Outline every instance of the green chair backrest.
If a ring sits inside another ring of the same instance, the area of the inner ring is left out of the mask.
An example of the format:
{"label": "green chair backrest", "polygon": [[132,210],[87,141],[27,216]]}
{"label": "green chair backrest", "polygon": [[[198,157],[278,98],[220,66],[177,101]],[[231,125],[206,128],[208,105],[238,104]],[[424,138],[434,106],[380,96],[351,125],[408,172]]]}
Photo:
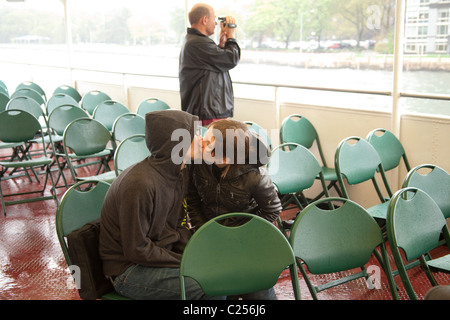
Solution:
{"label": "green chair backrest", "polygon": [[5,95],[9,97],[9,92],[8,88],[5,83],[1,80],[0,81],[0,92],[5,94]]}
{"label": "green chair backrest", "polygon": [[58,135],[63,136],[64,132],[67,126],[73,121],[80,118],[89,118],[89,114],[83,109],[77,106],[72,105],[61,105],[55,108],[49,115],[48,119],[49,127],[53,129]]}
{"label": "green chair backrest", "polygon": [[38,120],[31,114],[26,111],[22,110],[5,110],[0,113],[0,140],[9,143],[22,142],[33,139],[38,132],[41,131],[41,126]]}
{"label": "green chair backrest", "polygon": [[271,140],[267,131],[258,124],[254,122],[248,121],[244,121],[248,126],[249,130],[250,130],[258,134],[268,145],[270,149],[272,149],[272,145]]}
{"label": "green chair backrest", "polygon": [[137,110],[137,114],[141,115],[141,116],[145,117],[145,114],[149,112],[161,110],[166,110],[171,108],[163,101],[157,98],[148,98],[140,103]]}
{"label": "green chair backrest", "polygon": [[68,95],[67,94],[59,93],[60,94],[55,94],[47,101],[46,110],[48,116],[56,107],[63,105],[72,105],[77,106],[79,107],[78,103],[75,99]]}
{"label": "green chair backrest", "polygon": [[70,86],[66,85],[62,85],[60,86],[54,90],[53,95],[62,93],[70,96],[75,100],[78,102],[80,102],[82,98],[78,91],[74,88]]}
{"label": "green chair backrest", "polygon": [[107,100],[100,103],[95,109],[93,113],[93,118],[105,125],[106,128],[111,131],[114,123],[117,118],[121,115],[130,112],[128,108],[124,105],[119,102],[111,100]]}
{"label": "green chair backrest", "polygon": [[106,149],[107,145],[111,140],[111,135],[107,128],[101,123],[94,119],[81,118],[73,121],[66,127],[63,136],[63,143],[66,149],[69,148],[78,156],[85,156],[100,152]]}
{"label": "green chair backrest", "polygon": [[46,99],[46,95],[44,90],[43,90],[41,86],[40,87],[37,83],[30,81],[26,81],[21,83],[16,87],[16,91],[17,91],[21,89],[31,89],[39,93],[40,96],[44,98],[44,100]]}
{"label": "green chair backrest", "polygon": [[283,143],[291,142],[299,144],[307,148],[307,149],[311,148],[314,142],[318,137],[318,135],[314,127],[310,121],[306,118],[302,116],[297,114],[293,114],[285,118],[282,123],[280,130],[280,142]]}
{"label": "green chair backrest", "polygon": [[12,98],[21,97],[27,97],[31,98],[37,102],[40,106],[45,105],[45,99],[36,91],[30,88],[23,88],[16,90],[11,96],[11,100]]}
{"label": "green chair backrest", "polygon": [[415,259],[425,254],[438,246],[441,232],[446,225],[446,221],[439,207],[429,195],[420,189],[409,187],[397,191],[390,201],[388,211],[386,226],[389,242],[392,247],[399,247],[403,249],[407,262]]}
{"label": "green chair backrest", "polygon": [[381,164],[381,160],[375,149],[365,140],[358,137],[350,137],[343,140],[339,145],[336,154],[336,170],[341,174],[345,176],[349,184],[357,184],[372,179]]}
{"label": "green chair backrest", "polygon": [[[384,241],[379,226],[363,207],[350,200],[341,198],[324,198],[312,203],[303,210],[296,218],[289,237],[289,241],[296,256],[303,260],[312,274],[332,273],[362,267],[368,262],[374,250]],[[331,210],[323,210],[321,204],[331,201],[343,203],[342,205]]]}
{"label": "green chair backrest", "polygon": [[92,115],[96,107],[102,102],[107,100],[111,100],[111,98],[105,93],[101,91],[97,90],[92,90],[85,94],[82,98],[81,103],[81,107],[85,109],[91,115]]}
{"label": "green chair backrest", "polygon": [[43,110],[39,104],[33,99],[29,97],[25,96],[17,96],[19,97],[11,98],[6,108],[6,110],[21,110],[26,111],[31,114],[37,119],[44,116],[44,114]]}
{"label": "green chair backrest", "polygon": [[405,151],[401,143],[395,135],[391,132],[385,129],[379,128],[370,132],[367,138],[367,140],[375,149],[378,153],[380,157],[384,170],[388,171],[395,168],[400,165],[400,161],[403,157],[405,164],[407,172],[411,169],[408,161],[406,155]]}
{"label": "green chair backrest", "polygon": [[321,171],[321,167],[314,155],[304,146],[294,143],[284,143],[273,150],[268,164],[267,169],[273,183],[281,194],[287,194],[304,190],[310,188]]}
{"label": "green chair backrest", "polygon": [[7,105],[10,100],[9,96],[6,94],[2,92],[0,92],[0,111],[4,111],[5,110]]}
{"label": "green chair backrest", "polygon": [[[218,296],[248,293],[271,288],[275,285],[283,269],[288,266],[295,265],[295,259],[291,248],[285,236],[272,224],[258,216],[241,213],[230,213],[215,218],[209,221],[196,231],[188,243],[183,254],[180,267],[180,276],[182,288],[182,294],[184,294],[184,277],[190,277],[197,281],[205,293],[212,296]],[[229,227],[222,225],[219,221],[233,216],[244,217],[250,220],[244,224],[236,227]]]}
{"label": "green chair backrest", "polygon": [[[110,186],[108,183],[99,181],[93,181],[87,180],[75,184],[66,191],[62,198],[56,214],[56,226],[57,234],[67,262],[71,266],[66,244],[64,238],[73,231],[85,225],[85,224],[100,218],[103,201]],[[91,186],[88,190],[82,191],[82,186]]]}
{"label": "green chair backrest", "polygon": [[429,164],[424,164],[416,167],[409,171],[403,182],[403,188],[410,187],[415,187],[420,189],[425,192],[434,200],[441,210],[445,218],[450,218],[450,175],[443,169],[437,165]]}
{"label": "green chair backrest", "polygon": [[118,146],[115,152],[114,160],[114,164],[115,171],[117,176],[124,170],[130,166],[142,160],[151,155],[146,143],[145,136],[144,134],[140,134],[126,137]]}
{"label": "green chair backrest", "polygon": [[133,113],[127,113],[119,116],[114,123],[112,131],[115,140],[121,141],[130,136],[138,134],[145,134],[145,119],[140,115]]}

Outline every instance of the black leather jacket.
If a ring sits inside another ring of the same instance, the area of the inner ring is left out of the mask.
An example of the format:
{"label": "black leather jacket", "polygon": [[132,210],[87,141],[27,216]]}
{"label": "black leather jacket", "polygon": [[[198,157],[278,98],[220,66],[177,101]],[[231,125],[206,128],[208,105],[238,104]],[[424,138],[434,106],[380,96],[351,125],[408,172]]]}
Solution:
{"label": "black leather jacket", "polygon": [[233,117],[234,111],[234,96],[231,79],[228,71],[236,66],[240,60],[240,49],[237,43],[234,39],[229,39],[226,43],[224,48],[220,48],[213,40],[205,36],[195,29],[189,28],[183,45],[181,51],[179,61],[179,77],[181,101],[181,109],[191,114],[199,116],[199,120],[224,118]]}
{"label": "black leather jacket", "polygon": [[[250,165],[244,164],[231,167],[226,176],[222,178],[215,171],[217,167],[203,163],[204,164],[193,165],[192,171],[191,184],[188,192],[187,201],[188,214],[192,226],[195,230],[214,217],[227,213],[238,212],[243,212],[252,213],[262,217],[271,222],[275,221],[281,212],[282,208],[280,200],[270,178],[265,169]],[[243,219],[227,221],[223,223],[230,226],[241,224]]]}

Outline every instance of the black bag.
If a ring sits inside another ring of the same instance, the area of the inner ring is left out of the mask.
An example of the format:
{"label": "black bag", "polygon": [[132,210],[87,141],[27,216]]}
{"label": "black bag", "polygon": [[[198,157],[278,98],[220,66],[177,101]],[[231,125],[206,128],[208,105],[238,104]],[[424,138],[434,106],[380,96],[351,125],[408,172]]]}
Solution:
{"label": "black bag", "polygon": [[93,221],[74,231],[67,236],[68,249],[72,264],[78,266],[80,269],[80,288],[78,288],[80,297],[86,300],[92,300],[100,298],[102,295],[115,290],[109,279],[107,279],[103,273],[102,264],[99,253],[99,243],[100,219]]}

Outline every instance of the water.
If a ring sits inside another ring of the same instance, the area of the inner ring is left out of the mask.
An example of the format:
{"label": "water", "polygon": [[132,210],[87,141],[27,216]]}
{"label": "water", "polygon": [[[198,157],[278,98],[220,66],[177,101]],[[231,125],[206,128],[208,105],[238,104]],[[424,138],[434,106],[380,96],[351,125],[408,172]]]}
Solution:
{"label": "water", "polygon": [[[311,69],[287,66],[243,62],[230,72],[234,82],[271,83],[300,86],[350,89],[392,92],[393,72],[384,70],[359,70],[346,68],[338,69]],[[177,78],[179,47],[125,47],[110,45],[80,45],[74,48],[71,62],[73,67],[83,69],[106,70],[117,72],[172,76]],[[371,110],[390,111],[392,107],[392,98],[388,96],[343,93],[281,88],[277,96],[280,102],[289,102]],[[67,66],[68,58],[65,46],[34,46],[0,45],[0,62],[9,62],[33,63],[46,65]],[[450,72],[436,71],[404,71],[402,81],[402,92],[415,93],[441,94],[450,95]],[[450,116],[450,101],[423,99],[401,98],[401,112],[436,114]],[[273,100],[275,96],[274,88],[234,84],[236,97]],[[164,89],[178,90],[178,80],[156,78],[154,81],[145,80],[141,84]],[[3,63],[1,67],[0,77],[8,84],[8,77],[20,82],[19,75],[13,71],[21,68],[17,65],[11,65]],[[123,80],[121,75],[115,76],[101,74],[95,76],[95,81],[115,81],[119,83]],[[10,90],[17,84],[10,83]],[[251,52],[252,58],[256,52]]]}

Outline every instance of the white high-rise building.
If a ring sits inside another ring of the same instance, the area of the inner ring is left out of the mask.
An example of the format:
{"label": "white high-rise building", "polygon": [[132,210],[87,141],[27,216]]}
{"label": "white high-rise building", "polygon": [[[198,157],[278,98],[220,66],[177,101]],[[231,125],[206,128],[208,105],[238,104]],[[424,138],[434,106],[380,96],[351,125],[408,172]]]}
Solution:
{"label": "white high-rise building", "polygon": [[406,40],[405,43],[405,53],[415,54],[434,53],[450,53],[450,0],[407,0],[405,33]]}

